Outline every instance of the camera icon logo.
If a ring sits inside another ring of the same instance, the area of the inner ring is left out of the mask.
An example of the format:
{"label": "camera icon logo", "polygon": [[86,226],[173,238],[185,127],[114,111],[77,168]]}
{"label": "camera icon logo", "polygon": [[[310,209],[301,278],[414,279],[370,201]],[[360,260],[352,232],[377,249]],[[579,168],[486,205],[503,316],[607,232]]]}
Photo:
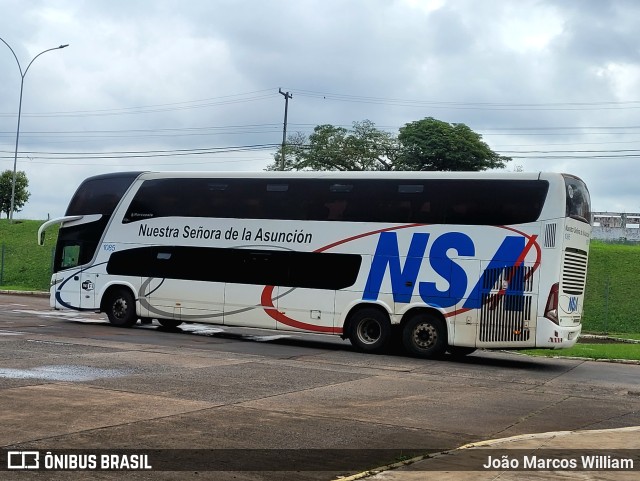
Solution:
{"label": "camera icon logo", "polygon": [[7,456],[7,468],[10,470],[20,470],[39,469],[40,465],[40,460],[39,462],[40,455],[39,451],[8,451]]}

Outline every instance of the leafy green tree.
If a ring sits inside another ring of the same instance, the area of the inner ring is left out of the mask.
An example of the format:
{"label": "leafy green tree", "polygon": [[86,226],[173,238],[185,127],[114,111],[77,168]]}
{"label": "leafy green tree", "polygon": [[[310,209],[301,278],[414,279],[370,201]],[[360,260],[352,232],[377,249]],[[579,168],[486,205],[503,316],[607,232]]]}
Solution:
{"label": "leafy green tree", "polygon": [[[8,219],[11,208],[11,200],[13,173],[13,170],[6,170],[0,174],[0,212],[5,213]],[[16,174],[15,193],[14,200],[14,212],[19,212],[29,199],[30,195],[27,189],[29,183],[25,171],[18,171]]]}
{"label": "leafy green tree", "polygon": [[[377,129],[372,121],[354,122],[352,129],[325,124],[317,126],[309,137],[299,133],[289,136],[285,151],[284,170],[343,171],[373,171],[377,170],[394,171],[480,171],[492,168],[504,168],[511,158],[497,154],[483,141],[481,136],[462,123],[450,124],[430,117],[409,123],[401,128],[397,137],[390,133]],[[266,170],[280,170],[282,165],[282,148],[274,156],[274,161]]]}
{"label": "leafy green tree", "polygon": [[[397,143],[395,137],[390,133],[377,129],[374,123],[368,120],[354,122],[352,129],[325,124],[316,126],[312,134],[307,138],[304,134],[298,133],[288,137],[288,141],[285,147],[285,163],[284,170],[351,171],[393,170],[393,160],[397,152]],[[274,163],[268,166],[266,170],[280,170],[282,162],[282,148],[274,156]]]}
{"label": "leafy green tree", "polygon": [[497,154],[483,141],[481,136],[464,124],[460,123],[451,124],[429,117],[422,120],[409,123],[400,129],[398,137],[400,148],[396,166],[396,170],[429,171],[480,171],[492,168],[504,168],[511,158]]}

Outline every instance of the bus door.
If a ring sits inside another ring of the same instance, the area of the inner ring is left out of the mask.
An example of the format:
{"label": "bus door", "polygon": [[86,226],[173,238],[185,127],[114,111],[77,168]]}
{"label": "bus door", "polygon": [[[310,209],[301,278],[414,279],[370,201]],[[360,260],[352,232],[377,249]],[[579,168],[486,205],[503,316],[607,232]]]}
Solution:
{"label": "bus door", "polygon": [[[75,240],[70,240],[59,244],[57,254],[59,257],[56,262],[64,272],[58,273],[56,277],[55,308],[66,308],[79,309],[86,306],[88,302],[92,302],[94,296],[93,291],[94,286],[84,273],[79,265],[79,261],[81,254],[82,242]],[[90,296],[85,300],[85,295]]]}
{"label": "bus door", "polygon": [[91,273],[86,271],[80,272],[80,307],[83,309],[91,309],[95,308],[95,291],[97,278],[97,274]]}

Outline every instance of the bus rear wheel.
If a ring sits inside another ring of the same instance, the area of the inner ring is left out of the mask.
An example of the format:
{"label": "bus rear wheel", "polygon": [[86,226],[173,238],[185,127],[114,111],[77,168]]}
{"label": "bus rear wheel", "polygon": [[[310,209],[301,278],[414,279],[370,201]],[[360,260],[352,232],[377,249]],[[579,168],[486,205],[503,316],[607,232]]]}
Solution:
{"label": "bus rear wheel", "polygon": [[178,327],[178,326],[182,324],[182,321],[175,320],[169,319],[158,319],[158,322],[164,327],[169,329],[173,329]]}
{"label": "bus rear wheel", "polygon": [[362,351],[370,353],[376,353],[382,351],[389,341],[391,334],[391,326],[388,316],[379,310],[374,308],[363,308],[354,313],[349,325],[349,339],[353,346]]}
{"label": "bus rear wheel", "polygon": [[120,288],[113,291],[109,296],[107,301],[105,310],[110,323],[119,327],[131,327],[137,322],[138,318],[136,312],[135,300],[131,292],[128,289]]}
{"label": "bus rear wheel", "polygon": [[403,328],[402,335],[402,340],[406,351],[413,356],[423,358],[435,358],[439,357],[445,352],[446,346],[446,334],[445,327],[442,321],[431,314],[425,313],[419,313],[412,316],[406,323]]}

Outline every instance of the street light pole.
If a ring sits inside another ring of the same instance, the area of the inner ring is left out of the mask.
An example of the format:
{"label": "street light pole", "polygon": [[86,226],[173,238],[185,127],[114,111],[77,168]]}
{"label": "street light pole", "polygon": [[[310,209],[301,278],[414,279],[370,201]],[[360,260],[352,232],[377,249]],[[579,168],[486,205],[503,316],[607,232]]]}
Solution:
{"label": "street light pole", "polygon": [[21,114],[24,80],[26,75],[30,67],[38,57],[47,52],[64,48],[70,45],[68,44],[60,45],[60,46],[44,50],[35,56],[29,63],[24,71],[23,71],[17,56],[12,48],[5,40],[0,37],[0,39],[11,51],[17,63],[21,77],[20,91],[18,115],[16,136],[15,147],[12,182],[11,202],[9,216],[9,222],[11,223],[13,219],[13,215],[15,204],[15,192],[17,173],[17,161],[19,141]]}

